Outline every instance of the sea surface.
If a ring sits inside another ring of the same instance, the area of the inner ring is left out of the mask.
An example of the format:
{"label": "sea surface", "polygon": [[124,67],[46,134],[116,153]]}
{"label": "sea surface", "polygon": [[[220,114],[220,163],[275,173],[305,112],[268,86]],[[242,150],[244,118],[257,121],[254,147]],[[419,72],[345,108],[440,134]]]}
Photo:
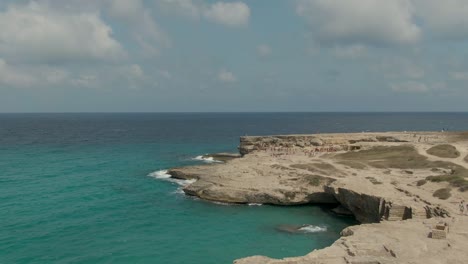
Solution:
{"label": "sea surface", "polygon": [[[184,196],[181,192],[181,183],[165,179],[164,170],[173,167],[207,162],[195,158],[201,154],[225,151],[235,152],[241,135],[336,132],[435,130],[468,130],[468,113],[209,113],[116,113],[112,114],[0,114],[0,263],[196,263],[207,264],[232,263],[233,259],[260,254],[276,258],[303,255],[313,250],[331,245],[339,236],[339,232],[345,227],[356,223],[353,219],[333,216],[328,208],[315,206],[284,207],[261,205],[228,205],[211,203]],[[278,225],[307,225],[302,234],[292,234],[279,231]]]}

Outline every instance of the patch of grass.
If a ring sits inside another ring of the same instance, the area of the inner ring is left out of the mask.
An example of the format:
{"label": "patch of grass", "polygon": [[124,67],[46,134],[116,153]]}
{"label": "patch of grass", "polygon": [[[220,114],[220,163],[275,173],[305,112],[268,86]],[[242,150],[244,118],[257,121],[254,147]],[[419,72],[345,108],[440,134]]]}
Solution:
{"label": "patch of grass", "polygon": [[464,191],[468,190],[468,182],[464,177],[457,175],[452,174],[450,175],[430,176],[426,178],[428,180],[432,182],[449,182],[452,186],[457,187],[458,187],[460,191],[464,192]]}
{"label": "patch of grass", "polygon": [[421,186],[427,183],[427,180],[423,179],[422,180],[418,180],[416,183],[417,186]]}
{"label": "patch of grass", "polygon": [[321,176],[319,175],[302,175],[306,183],[312,186],[328,185],[329,184],[335,181],[335,179],[330,178]]}
{"label": "patch of grass", "polygon": [[292,168],[301,169],[306,170],[310,172],[326,175],[337,174],[338,172],[336,168],[332,165],[327,163],[308,163],[306,164],[294,164],[289,166]]}
{"label": "patch of grass", "polygon": [[340,160],[357,161],[362,162],[377,168],[389,168],[410,169],[423,168],[427,167],[427,158],[421,155],[410,145],[404,145],[400,146],[378,146],[370,149],[353,152],[348,152],[336,155],[335,157]]}
{"label": "patch of grass", "polygon": [[452,145],[448,144],[440,144],[442,145],[437,145],[427,150],[427,152],[428,154],[442,158],[457,158],[460,156],[460,152]]}
{"label": "patch of grass", "polygon": [[321,176],[313,175],[307,175],[305,178],[305,179],[308,183],[310,185],[315,186],[319,186],[321,182],[322,178]]}
{"label": "patch of grass", "polygon": [[349,152],[336,155],[335,158],[340,160],[355,161],[361,162],[373,167],[387,169],[387,168],[408,169],[428,169],[433,167],[432,171],[436,171],[434,168],[440,168],[451,171],[452,173],[438,176],[430,176],[425,179],[435,182],[440,182],[444,181],[449,182],[453,187],[458,187],[460,191],[468,190],[468,181],[464,178],[468,178],[468,169],[459,165],[450,162],[440,161],[429,161],[426,157],[419,154],[413,146],[409,145],[402,145],[400,146],[378,146],[370,149],[353,152]]}
{"label": "patch of grass", "polygon": [[449,199],[447,198],[451,197],[451,192],[450,194],[451,189],[447,188],[437,189],[433,194],[433,196],[443,200]]}

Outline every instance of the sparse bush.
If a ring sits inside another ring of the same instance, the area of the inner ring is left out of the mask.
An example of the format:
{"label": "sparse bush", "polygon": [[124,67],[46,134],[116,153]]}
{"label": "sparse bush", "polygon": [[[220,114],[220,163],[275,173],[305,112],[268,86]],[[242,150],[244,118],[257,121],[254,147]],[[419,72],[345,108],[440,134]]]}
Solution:
{"label": "sparse bush", "polygon": [[450,194],[451,189],[447,188],[437,189],[433,194],[433,196],[438,198],[444,200],[448,199],[451,195],[451,192]]}
{"label": "sparse bush", "polygon": [[423,179],[422,180],[418,180],[416,184],[417,186],[421,186],[427,183],[427,180]]}
{"label": "sparse bush", "polygon": [[434,146],[427,150],[427,153],[431,155],[443,158],[456,158],[460,156],[460,152],[453,146],[449,144],[442,144],[440,145]]}

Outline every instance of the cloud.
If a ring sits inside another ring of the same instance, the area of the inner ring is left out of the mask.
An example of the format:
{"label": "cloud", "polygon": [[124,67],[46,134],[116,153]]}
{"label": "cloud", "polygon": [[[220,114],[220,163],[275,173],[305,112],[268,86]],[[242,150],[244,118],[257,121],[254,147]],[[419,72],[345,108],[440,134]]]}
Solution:
{"label": "cloud", "polygon": [[236,27],[245,26],[248,24],[250,15],[250,9],[245,3],[241,2],[218,2],[213,4],[204,11],[204,15],[207,19],[224,25]]}
{"label": "cloud", "polygon": [[452,40],[463,39],[468,37],[468,2],[465,0],[413,0],[415,7],[415,14],[422,19],[425,25],[432,33],[434,35],[441,38]]}
{"label": "cloud", "polygon": [[324,0],[298,0],[296,10],[301,17],[305,18],[309,25],[316,41],[320,43],[339,45],[353,45],[357,44],[372,45],[400,45],[416,43],[421,37],[421,29],[413,20],[413,8],[410,0],[396,0],[388,1],[366,0],[338,0],[334,1]]}
{"label": "cloud", "polygon": [[170,39],[164,31],[159,26],[153,18],[149,10],[145,8],[141,0],[110,0],[109,4],[110,6],[109,13],[113,18],[118,19],[126,23],[133,38],[143,50],[146,55],[158,55],[160,52],[160,48],[165,48],[170,47],[171,43]]}
{"label": "cloud", "polygon": [[237,79],[232,72],[227,71],[224,69],[222,69],[219,73],[218,75],[218,79],[223,82],[228,83],[236,82],[237,80]]}
{"label": "cloud", "polygon": [[11,87],[32,88],[30,87],[37,88],[43,86],[51,86],[58,85],[62,84],[66,82],[70,76],[70,73],[66,70],[60,68],[48,66],[28,65],[16,66],[18,65],[13,65],[4,60],[0,58],[0,83],[7,86]]}
{"label": "cloud", "polygon": [[258,45],[257,47],[257,51],[258,55],[262,57],[266,57],[270,55],[272,52],[272,50],[270,46],[263,44],[262,45]]}
{"label": "cloud", "polygon": [[23,87],[32,85],[35,83],[35,79],[29,75],[24,73],[19,73],[17,69],[16,69],[10,65],[7,64],[6,61],[0,58],[0,83],[4,85],[14,86],[19,87],[17,86]]}
{"label": "cloud", "polygon": [[10,4],[4,12],[0,12],[0,56],[12,60],[44,61],[49,62],[67,62],[75,60],[115,60],[125,57],[125,52],[119,42],[113,38],[111,28],[102,21],[98,13],[85,12],[73,13],[61,12],[44,4],[33,1],[23,6]]}
{"label": "cloud", "polygon": [[429,91],[429,89],[426,84],[419,82],[411,81],[399,83],[394,84],[390,84],[391,89],[396,92],[415,93],[425,93]]}
{"label": "cloud", "polygon": [[361,45],[351,45],[347,46],[336,46],[333,51],[333,53],[336,57],[345,58],[357,58],[362,56],[367,53],[367,49],[365,46]]}
{"label": "cloud", "polygon": [[180,14],[191,18],[198,19],[203,18],[209,21],[232,27],[242,27],[248,25],[250,17],[250,9],[248,5],[241,1],[231,2],[216,2],[210,5],[205,3],[204,1],[180,0],[158,0],[159,5],[163,10]]}
{"label": "cloud", "polygon": [[468,72],[451,72],[449,73],[450,77],[454,80],[463,81],[468,81]]}
{"label": "cloud", "polygon": [[200,4],[196,4],[191,0],[158,0],[159,6],[161,8],[166,12],[171,12],[179,14],[188,17],[192,18],[199,19],[201,15],[201,11],[202,7]]}
{"label": "cloud", "polygon": [[165,70],[160,70],[159,73],[160,75],[167,79],[172,79],[172,75],[169,71]]}
{"label": "cloud", "polygon": [[392,56],[392,57],[384,59],[382,63],[374,68],[381,71],[386,78],[395,79],[409,78],[412,79],[420,79],[424,78],[426,74],[426,70],[421,66],[409,59],[400,57]]}

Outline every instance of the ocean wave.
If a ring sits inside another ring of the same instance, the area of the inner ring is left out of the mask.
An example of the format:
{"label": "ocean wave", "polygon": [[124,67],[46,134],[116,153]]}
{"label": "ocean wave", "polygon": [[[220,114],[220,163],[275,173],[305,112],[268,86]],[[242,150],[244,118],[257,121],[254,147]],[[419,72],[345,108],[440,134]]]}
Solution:
{"label": "ocean wave", "polygon": [[248,203],[248,206],[261,206],[264,204],[258,203]]}
{"label": "ocean wave", "polygon": [[195,180],[197,179],[191,179],[187,180],[171,178],[171,175],[167,173],[169,172],[166,170],[160,170],[148,174],[149,177],[152,177],[158,179],[164,180],[175,183],[183,187],[191,184],[197,181]]}
{"label": "ocean wave", "polygon": [[149,174],[148,175],[148,176],[153,177],[159,179],[168,179],[172,177],[170,176],[172,175],[168,174],[168,170],[160,170],[158,171],[153,172]]}
{"label": "ocean wave", "polygon": [[202,155],[199,156],[195,156],[197,157],[193,158],[193,160],[202,161],[208,163],[221,163],[221,161],[216,160],[212,157],[206,157]]}
{"label": "ocean wave", "polygon": [[233,204],[229,203],[214,201],[210,202],[217,205],[230,206],[234,205]]}
{"label": "ocean wave", "polygon": [[328,227],[324,226],[306,225],[298,229],[300,231],[305,233],[309,233],[326,232]]}

